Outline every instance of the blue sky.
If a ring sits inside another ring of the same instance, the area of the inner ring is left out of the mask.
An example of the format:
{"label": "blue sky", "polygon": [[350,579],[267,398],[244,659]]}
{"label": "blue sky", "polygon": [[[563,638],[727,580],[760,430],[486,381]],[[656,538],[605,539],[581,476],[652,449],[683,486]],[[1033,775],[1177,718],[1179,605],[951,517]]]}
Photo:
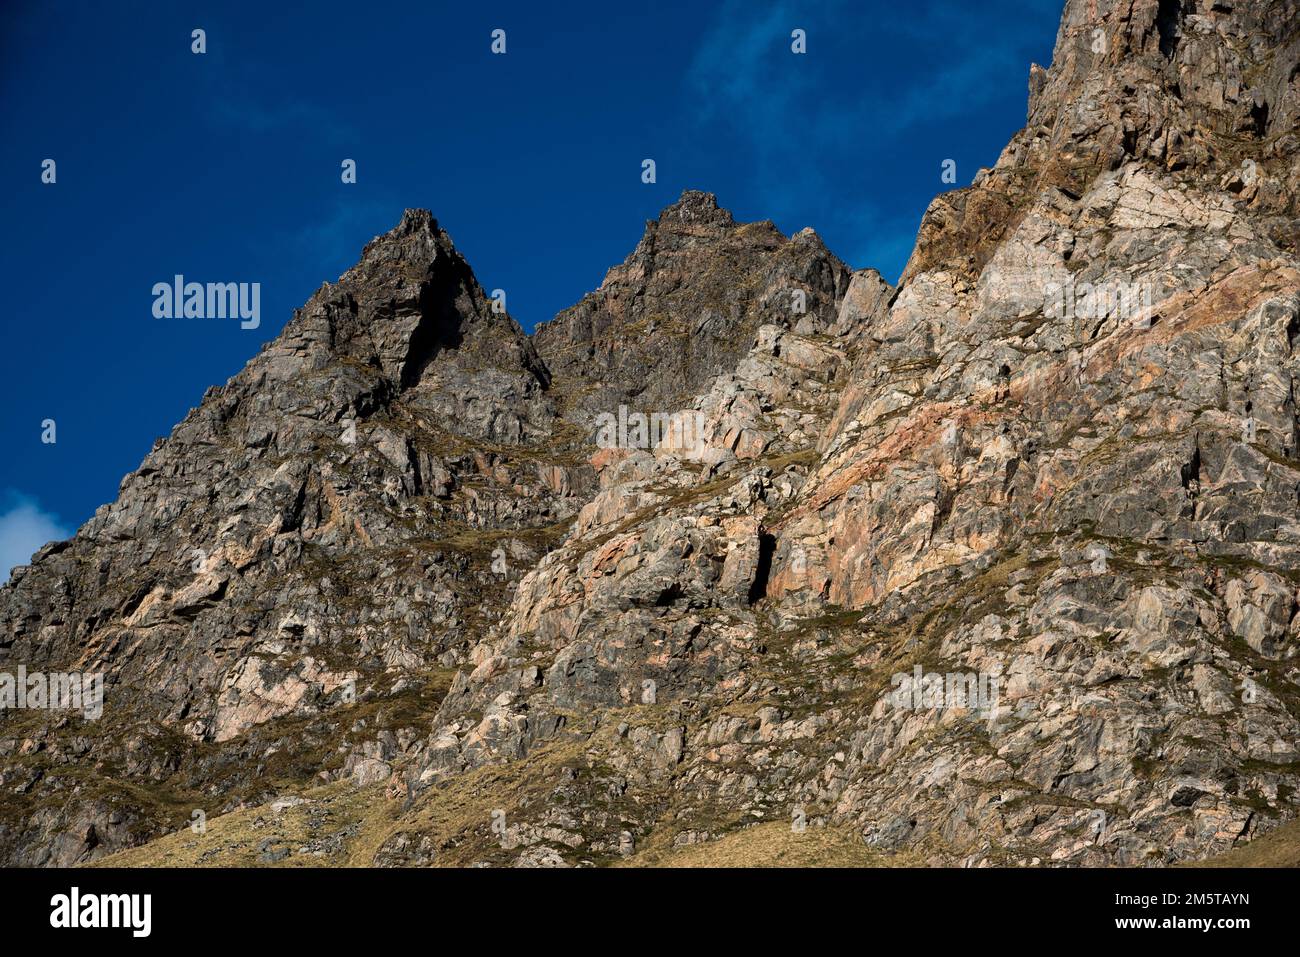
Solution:
{"label": "blue sky", "polygon": [[[1063,0],[914,0],[910,5],[870,2],[449,3],[30,3],[8,0],[0,9],[0,218],[4,289],[0,487],[0,577],[46,539],[70,533],[115,494],[120,481],[212,385],[232,376],[317,288],[355,262],[365,241],[395,225],[405,207],[428,207],[448,230],[486,288],[505,288],[510,312],[528,329],[576,301],[635,246],[647,220],[689,187],[711,191],[741,220],[772,219],[788,234],[811,224],[843,260],[898,278],[927,202],[942,190],[941,164],[955,159],[959,186],[995,158],[1024,120],[1029,63],[1048,63]],[[261,323],[153,318],[152,286],[179,273],[196,281],[261,283]],[[491,54],[491,32],[506,30],[506,55]],[[792,54],[790,33],[806,30],[807,53]],[[193,29],[206,30],[207,53],[191,53]],[[342,184],[340,163],[357,162],[357,183]],[[657,162],[657,183],[640,181],[644,158]],[[44,159],[56,161],[56,183],[40,182]],[[41,442],[46,419],[56,421],[56,442]]]}

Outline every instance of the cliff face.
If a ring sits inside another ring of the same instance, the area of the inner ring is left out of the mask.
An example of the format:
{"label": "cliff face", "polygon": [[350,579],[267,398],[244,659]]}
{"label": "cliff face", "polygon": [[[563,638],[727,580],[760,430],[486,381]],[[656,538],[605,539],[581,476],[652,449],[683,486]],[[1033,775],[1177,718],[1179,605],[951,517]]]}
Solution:
{"label": "cliff face", "polygon": [[483,624],[507,597],[507,578],[491,570],[492,552],[514,566],[536,559],[576,510],[563,448],[548,452],[557,419],[546,392],[548,373],[527,337],[507,315],[497,314],[448,238],[427,213],[409,210],[395,230],[369,244],[358,266],[318,291],[278,337],[225,386],[217,388],[123,481],[118,501],[99,510],[71,541],[48,546],[0,592],[0,659],[7,668],[104,672],[106,684],[103,718],[86,723],[53,713],[10,711],[3,717],[4,788],[0,846],[18,864],[71,863],[172,829],[196,808],[213,815],[264,794],[271,780],[301,781],[349,771],[366,756],[350,752],[339,724],[344,706],[380,711],[385,734],[416,732],[392,717],[432,704]]}
{"label": "cliff face", "polygon": [[600,288],[535,331],[534,340],[574,418],[580,421],[624,403],[641,409],[670,410],[688,404],[718,373],[732,370],[750,347],[759,327],[765,323],[792,324],[804,332],[832,326],[851,275],[849,269],[830,253],[810,228],[788,239],[770,222],[737,224],[711,194],[689,191],[648,224],[642,240],[625,262],[610,269]]}
{"label": "cliff face", "polygon": [[[844,834],[867,862],[1154,864],[1209,857],[1293,818],[1299,781],[1300,477],[1295,396],[1299,368],[1300,11],[1296,3],[1069,0],[1050,69],[1031,68],[1028,124],[972,185],[934,200],[899,288],[842,265],[809,230],[787,239],[770,224],[737,225],[709,194],[685,193],[596,291],[528,338],[488,300],[437,224],[418,211],[367,247],[360,265],[318,292],[278,339],[191,414],[70,542],[48,546],[0,592],[0,666],[104,671],[105,713],[96,723],[39,711],[0,713],[0,850],[16,864],[74,863],[183,828],[196,808],[215,818],[211,834],[171,836],[123,860],[243,861],[242,824],[256,806],[289,793],[306,797],[296,849],[328,861],[393,864],[668,862],[714,840],[740,863],[746,834]],[[652,447],[599,447],[596,418],[624,406],[693,425]]]}

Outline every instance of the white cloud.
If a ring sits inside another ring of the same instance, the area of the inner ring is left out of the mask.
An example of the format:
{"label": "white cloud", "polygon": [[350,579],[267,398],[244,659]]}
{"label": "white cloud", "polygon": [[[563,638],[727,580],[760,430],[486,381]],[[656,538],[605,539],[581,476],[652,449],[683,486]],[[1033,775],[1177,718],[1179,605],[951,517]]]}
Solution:
{"label": "white cloud", "polygon": [[56,516],[44,511],[35,500],[20,493],[9,493],[4,500],[4,511],[0,515],[0,582],[6,581],[13,567],[28,564],[33,554],[48,542],[66,539],[72,534],[58,522]]}
{"label": "white cloud", "polygon": [[[888,162],[875,163],[867,153],[885,158],[920,153],[907,163],[937,164],[962,143],[950,141],[945,130],[952,120],[988,109],[1005,88],[1005,75],[1022,78],[1042,41],[1033,12],[1039,4],[1028,0],[922,0],[907,6],[907,16],[864,17],[848,0],[824,0],[812,5],[780,0],[764,5],[728,0],[706,26],[684,79],[696,122],[703,127],[725,129],[762,199],[762,209],[792,229],[812,223],[835,253],[855,267],[877,267],[894,283],[913,248],[926,197],[917,208],[900,209],[874,171],[893,168]],[[789,33],[794,25],[807,30],[809,53],[792,56]],[[903,57],[928,55],[923,68],[904,68]],[[1023,110],[1007,119],[1008,135],[1023,121]],[[931,181],[935,192],[951,190],[936,177]],[[1007,24],[1007,29],[985,30],[988,23]]]}

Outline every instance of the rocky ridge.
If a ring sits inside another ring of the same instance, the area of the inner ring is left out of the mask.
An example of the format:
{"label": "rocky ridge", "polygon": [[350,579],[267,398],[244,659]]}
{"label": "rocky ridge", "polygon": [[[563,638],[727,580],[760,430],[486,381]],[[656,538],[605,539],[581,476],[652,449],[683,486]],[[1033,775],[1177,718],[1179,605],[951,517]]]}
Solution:
{"label": "rocky ridge", "polygon": [[[384,865],[636,863],[773,828],[844,832],[877,863],[1164,864],[1221,854],[1295,817],[1299,691],[1300,482],[1295,401],[1300,310],[1297,213],[1300,38],[1296,3],[1069,0],[1050,69],[1032,68],[1027,126],[974,184],[933,201],[899,288],[842,265],[808,229],[787,239],[770,224],[736,224],[709,194],[689,192],[662,214],[599,289],[528,337],[493,305],[429,214],[411,211],[336,284],[324,285],[275,342],[189,416],[72,541],[48,546],[0,592],[0,666],[102,668],[110,685],[101,722],[28,713],[0,715],[0,848],[14,864],[75,864],[183,827],[196,807],[215,817],[316,787],[302,813],[357,817],[302,853]],[[642,448],[595,448],[595,417],[622,405],[700,424],[687,441]],[[969,707],[901,702],[890,694],[916,670],[997,681],[997,696]],[[210,863],[231,849],[190,839]]]}

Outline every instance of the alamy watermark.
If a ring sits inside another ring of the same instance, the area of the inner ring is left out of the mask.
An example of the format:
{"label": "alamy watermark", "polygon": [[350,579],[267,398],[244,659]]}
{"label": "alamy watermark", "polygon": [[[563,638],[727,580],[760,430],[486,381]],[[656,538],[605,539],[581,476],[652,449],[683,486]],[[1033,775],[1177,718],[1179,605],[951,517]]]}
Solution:
{"label": "alamy watermark", "polygon": [[995,708],[998,702],[1001,668],[990,671],[946,673],[925,673],[920,665],[915,665],[912,674],[895,673],[890,680],[894,690],[889,694],[889,704],[896,710],[963,709],[979,711],[989,711]]}
{"label": "alamy watermark", "polygon": [[50,926],[55,929],[100,928],[115,928],[130,929],[134,938],[149,938],[151,931],[152,895],[147,893],[116,894],[102,893],[82,893],[78,886],[72,886],[69,893],[53,895],[50,900],[51,913],[49,920]]}
{"label": "alamy watermark", "polygon": [[673,413],[654,412],[650,413],[630,412],[626,405],[619,405],[617,414],[604,412],[597,415],[595,441],[598,447],[605,449],[614,448],[689,450],[697,448],[702,441],[706,418],[702,411],[695,410]]}
{"label": "alamy watermark", "polygon": [[260,324],[260,283],[237,282],[215,283],[186,282],[183,275],[176,274],[172,283],[158,282],[151,288],[154,297],[153,314],[155,318],[202,318],[214,319],[239,318],[241,329],[257,329]]}
{"label": "alamy watermark", "polygon": [[99,673],[62,672],[58,673],[28,672],[25,666],[19,665],[16,673],[0,672],[0,709],[65,710],[81,711],[86,720],[96,720],[102,716],[103,700],[103,674]]}
{"label": "alamy watermark", "polygon": [[1064,284],[1050,283],[1044,289],[1044,314],[1049,318],[1062,318],[1101,319],[1113,317],[1129,320],[1138,318],[1151,308],[1153,303],[1152,286],[1141,282],[1077,283],[1070,281]]}

